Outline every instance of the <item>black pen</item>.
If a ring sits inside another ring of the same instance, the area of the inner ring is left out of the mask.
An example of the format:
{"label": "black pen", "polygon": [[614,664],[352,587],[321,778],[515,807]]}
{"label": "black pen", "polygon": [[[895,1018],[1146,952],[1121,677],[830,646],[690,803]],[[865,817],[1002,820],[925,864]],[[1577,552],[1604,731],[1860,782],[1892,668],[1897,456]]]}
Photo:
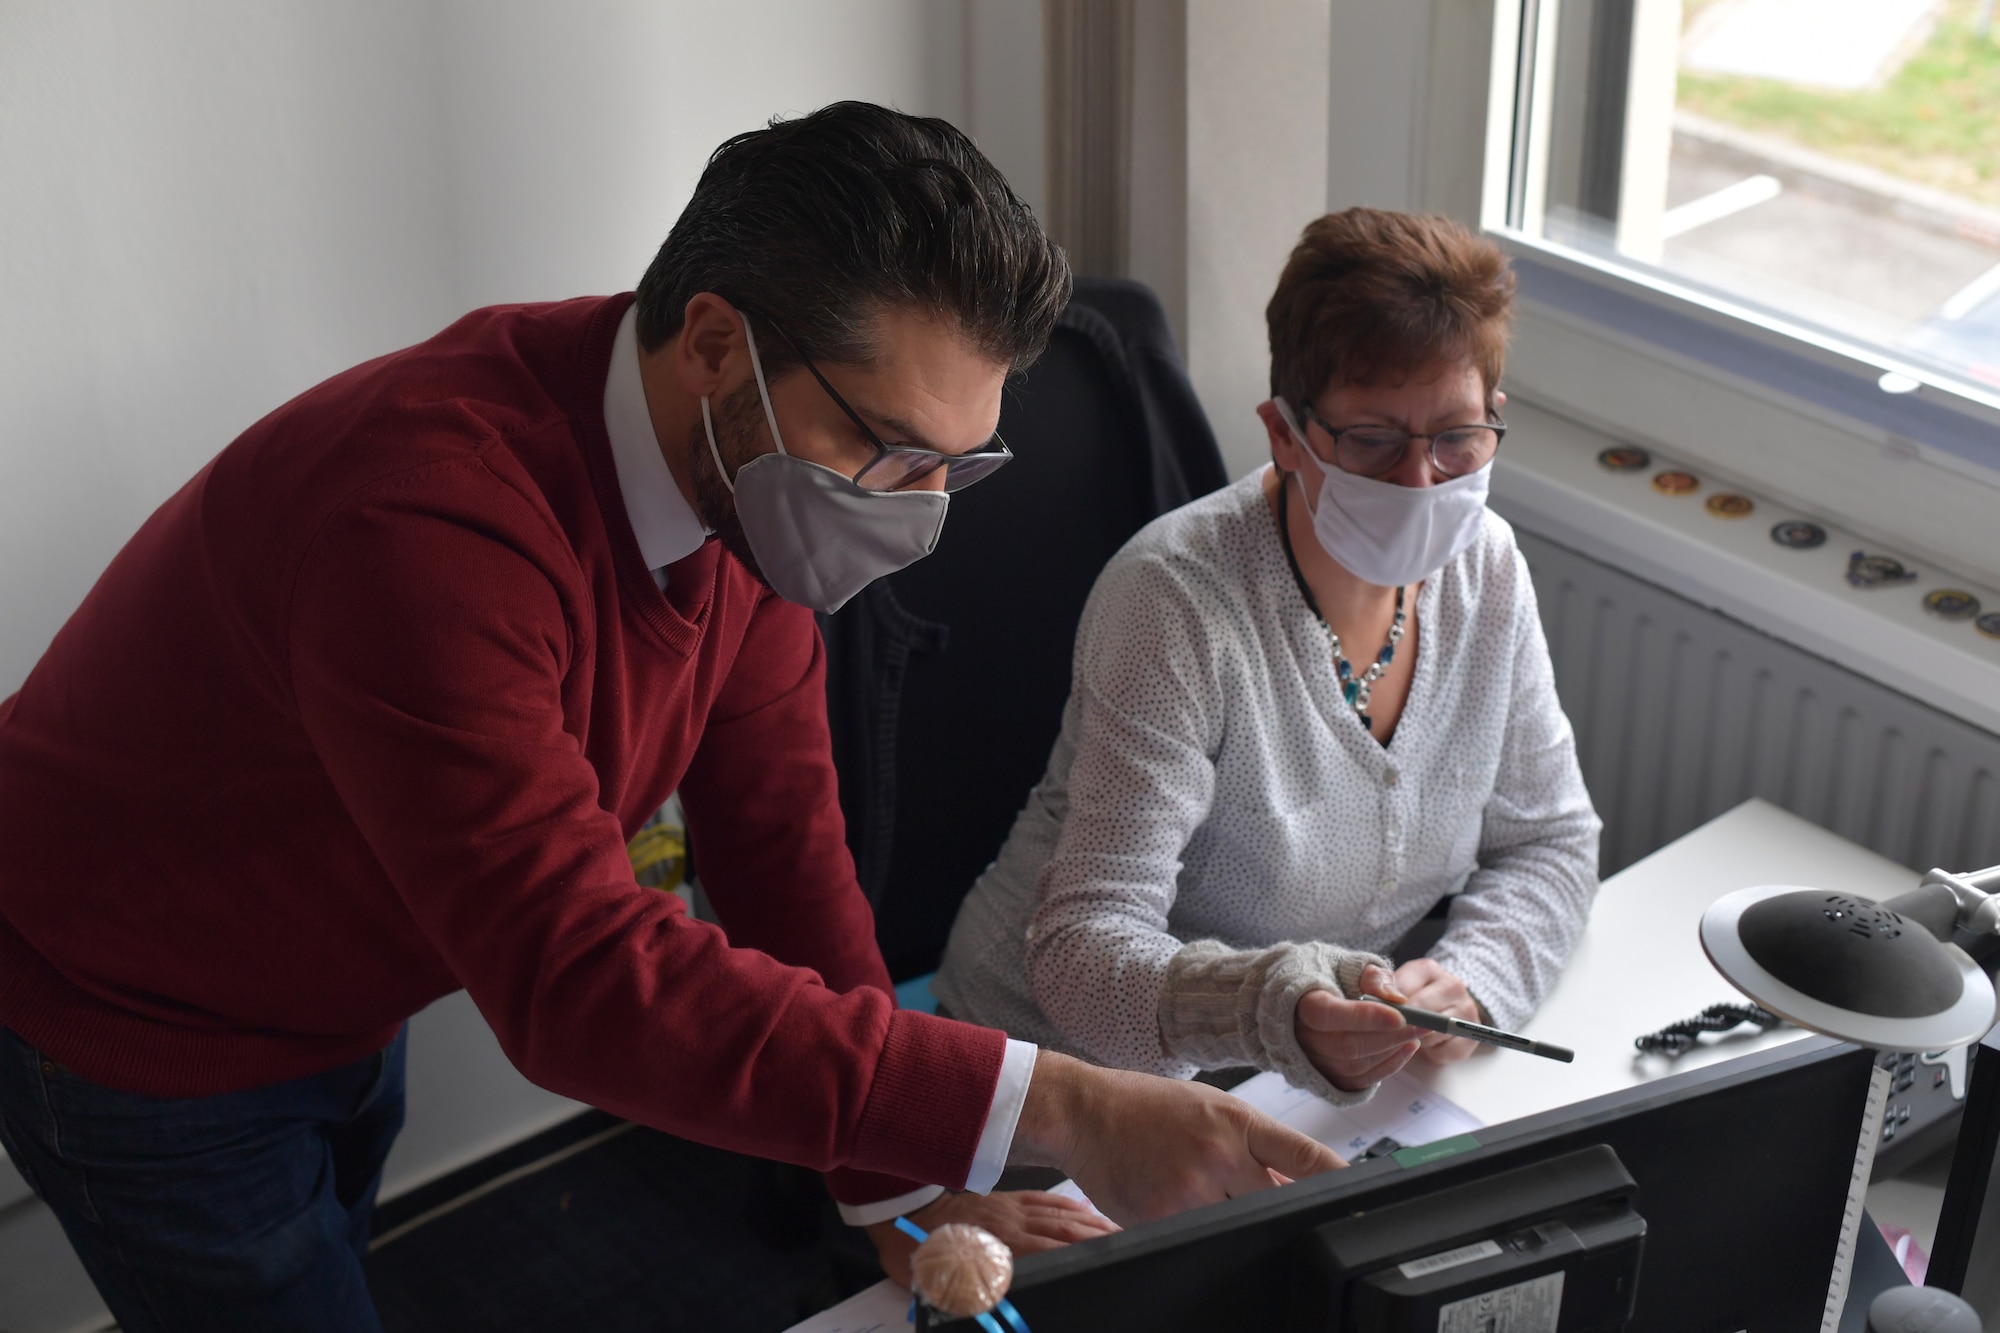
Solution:
{"label": "black pen", "polygon": [[1565,1063],[1574,1062],[1574,1052],[1567,1048],[1408,1005],[1395,1003],[1370,994],[1360,997],[1396,1010],[1409,1025],[1453,1036],[1525,1052]]}

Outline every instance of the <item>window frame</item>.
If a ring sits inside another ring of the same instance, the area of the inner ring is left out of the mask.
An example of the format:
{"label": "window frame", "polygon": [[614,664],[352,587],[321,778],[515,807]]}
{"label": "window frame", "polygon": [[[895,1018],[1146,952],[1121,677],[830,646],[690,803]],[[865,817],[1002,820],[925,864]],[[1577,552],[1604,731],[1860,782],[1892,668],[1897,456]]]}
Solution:
{"label": "window frame", "polygon": [[1847,528],[1945,566],[2000,580],[2000,543],[1991,539],[1991,515],[2000,511],[2000,393],[1944,374],[1894,353],[1697,287],[1636,262],[1590,254],[1518,229],[1548,139],[1555,29],[1562,0],[1495,0],[1480,206],[1483,229],[1510,254],[1522,284],[1508,387],[1550,410],[1635,443],[1652,444],[1751,488],[1782,496]]}

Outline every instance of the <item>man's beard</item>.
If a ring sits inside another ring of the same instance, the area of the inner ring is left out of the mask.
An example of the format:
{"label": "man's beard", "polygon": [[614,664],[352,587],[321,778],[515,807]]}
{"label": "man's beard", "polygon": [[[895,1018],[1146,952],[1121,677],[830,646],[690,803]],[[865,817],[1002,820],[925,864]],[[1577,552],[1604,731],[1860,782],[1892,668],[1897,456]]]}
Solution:
{"label": "man's beard", "polygon": [[[692,484],[697,515],[703,525],[711,530],[729,553],[766,588],[772,587],[758,565],[738,517],[732,490],[717,471],[704,428],[697,423],[688,436],[684,457]],[[763,418],[761,399],[754,384],[745,383],[734,393],[713,405],[716,445],[732,476],[759,454],[758,427]]]}

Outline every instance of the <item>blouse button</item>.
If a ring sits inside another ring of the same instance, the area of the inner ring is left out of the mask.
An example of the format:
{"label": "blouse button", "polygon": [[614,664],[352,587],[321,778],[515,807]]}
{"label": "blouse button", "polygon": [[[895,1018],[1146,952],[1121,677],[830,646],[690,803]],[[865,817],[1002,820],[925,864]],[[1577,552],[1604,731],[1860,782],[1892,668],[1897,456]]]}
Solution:
{"label": "blouse button", "polygon": [[1396,788],[1399,784],[1399,773],[1394,767],[1384,769],[1383,778],[1383,785],[1388,788]]}

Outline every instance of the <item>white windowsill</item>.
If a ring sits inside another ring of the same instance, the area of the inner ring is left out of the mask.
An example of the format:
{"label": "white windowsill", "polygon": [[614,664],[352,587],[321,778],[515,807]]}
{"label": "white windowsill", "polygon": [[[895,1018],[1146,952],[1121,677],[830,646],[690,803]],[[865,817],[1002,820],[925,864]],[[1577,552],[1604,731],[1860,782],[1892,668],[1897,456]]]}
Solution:
{"label": "white windowsill", "polygon": [[[1985,730],[2000,734],[2000,640],[1980,635],[1970,622],[1944,622],[1923,610],[1922,595],[1943,586],[1977,595],[1983,611],[2000,612],[2000,589],[1970,580],[1903,551],[1864,540],[1821,517],[1717,479],[1697,462],[1650,448],[1653,466],[1631,473],[1613,473],[1596,463],[1598,451],[1627,441],[1613,439],[1515,398],[1506,411],[1511,428],[1491,485],[1493,507],[1510,521],[1866,676]],[[1920,572],[1915,582],[1869,590],[1854,589],[1844,580],[1850,553],[1855,549],[1896,556]],[[1771,541],[1771,527],[1781,519],[1809,519],[1828,530],[1827,543],[1807,552],[1782,547]],[[1650,476],[1668,467],[1684,467],[1705,483],[1692,495],[1666,496],[1651,488]],[[1717,518],[1704,508],[1705,497],[1726,489],[1754,498],[1756,511],[1740,519]]]}

